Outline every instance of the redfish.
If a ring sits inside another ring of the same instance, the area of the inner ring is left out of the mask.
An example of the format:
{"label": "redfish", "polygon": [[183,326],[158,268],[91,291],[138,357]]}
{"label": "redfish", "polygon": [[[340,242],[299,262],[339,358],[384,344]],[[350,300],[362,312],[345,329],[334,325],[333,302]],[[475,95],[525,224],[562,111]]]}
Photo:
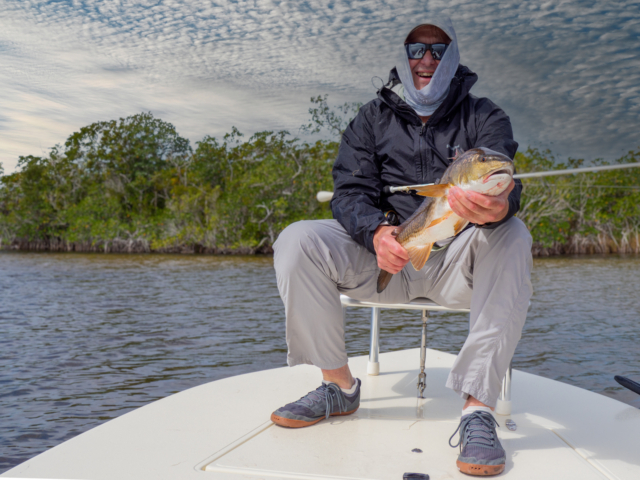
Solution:
{"label": "redfish", "polygon": [[[514,172],[513,161],[505,155],[482,147],[468,150],[457,157],[446,170],[439,184],[413,187],[418,195],[427,197],[420,207],[404,222],[395,231],[397,240],[407,251],[413,268],[417,271],[423,268],[430,255],[434,243],[457,235],[466,227],[468,221],[460,217],[451,210],[448,201],[448,192],[453,185],[465,190],[471,190],[485,195],[496,196],[503,192],[511,183]],[[381,270],[377,284],[378,294],[385,289],[393,275],[385,270]]]}

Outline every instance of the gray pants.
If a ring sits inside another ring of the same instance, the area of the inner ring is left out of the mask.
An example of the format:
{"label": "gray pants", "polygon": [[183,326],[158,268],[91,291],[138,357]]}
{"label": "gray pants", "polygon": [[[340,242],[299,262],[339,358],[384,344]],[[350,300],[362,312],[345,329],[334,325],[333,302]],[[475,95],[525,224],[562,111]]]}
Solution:
{"label": "gray pants", "polygon": [[326,369],[337,369],[347,364],[342,306],[339,297],[343,293],[354,299],[390,303],[404,303],[418,297],[427,297],[444,306],[455,308],[471,308],[469,334],[450,372],[447,386],[465,398],[470,394],[488,406],[495,406],[503,378],[521,335],[532,291],[530,273],[532,264],[530,235],[525,225],[516,217],[494,229],[471,228],[459,235],[446,249],[432,253],[423,269],[416,272],[410,264],[393,277],[387,288],[381,294],[375,293],[379,270],[375,256],[352,239],[336,220],[304,221],[290,225],[282,232],[274,246],[274,262],[279,290],[285,306],[288,365],[310,364]]}

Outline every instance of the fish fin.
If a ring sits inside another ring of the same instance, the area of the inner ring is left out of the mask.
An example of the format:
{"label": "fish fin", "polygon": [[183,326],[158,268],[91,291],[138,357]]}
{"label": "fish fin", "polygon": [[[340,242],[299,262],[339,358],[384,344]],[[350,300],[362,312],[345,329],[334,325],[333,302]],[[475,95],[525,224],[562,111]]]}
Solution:
{"label": "fish fin", "polygon": [[454,235],[456,235],[462,231],[466,226],[468,223],[468,221],[462,218],[459,218],[454,225]]}
{"label": "fish fin", "polygon": [[415,246],[407,248],[411,263],[415,270],[418,271],[422,269],[426,263],[430,255],[433,245],[432,243],[421,246]]}
{"label": "fish fin", "polygon": [[432,221],[427,227],[428,228],[432,227],[442,222],[450,217],[453,213],[451,210],[450,212]]}
{"label": "fish fin", "polygon": [[445,195],[447,190],[450,186],[449,184],[437,184],[435,185],[429,185],[417,187],[413,189],[419,195],[429,197],[441,197]]}
{"label": "fish fin", "polygon": [[377,285],[377,293],[380,293],[386,288],[390,281],[393,276],[394,275],[384,270],[381,270],[378,278]]}

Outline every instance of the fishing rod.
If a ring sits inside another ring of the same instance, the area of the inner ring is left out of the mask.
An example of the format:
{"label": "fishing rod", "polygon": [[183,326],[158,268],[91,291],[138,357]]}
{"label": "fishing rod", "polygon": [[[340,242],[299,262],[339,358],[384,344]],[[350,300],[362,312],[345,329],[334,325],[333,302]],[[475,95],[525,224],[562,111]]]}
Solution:
{"label": "fishing rod", "polygon": [[[622,169],[636,167],[640,167],[640,163],[629,163],[627,164],[610,165],[600,166],[579,168],[526,173],[513,175],[514,179],[537,178],[541,177],[565,175],[571,174],[593,172]],[[390,194],[398,192],[408,193],[421,187],[433,185],[433,183],[428,184],[394,187],[386,186],[383,190],[384,192]]]}
{"label": "fishing rod", "polygon": [[[522,179],[564,175],[581,173],[594,172],[640,167],[640,163],[626,163],[628,164],[609,165],[569,169],[555,170],[539,172],[533,172],[513,175],[513,179]],[[384,186],[383,193],[387,195],[400,192],[403,193],[409,193],[414,190],[435,184],[432,183],[426,184],[392,187],[394,186]],[[317,195],[318,202],[326,202],[331,200],[334,192],[320,191]]]}

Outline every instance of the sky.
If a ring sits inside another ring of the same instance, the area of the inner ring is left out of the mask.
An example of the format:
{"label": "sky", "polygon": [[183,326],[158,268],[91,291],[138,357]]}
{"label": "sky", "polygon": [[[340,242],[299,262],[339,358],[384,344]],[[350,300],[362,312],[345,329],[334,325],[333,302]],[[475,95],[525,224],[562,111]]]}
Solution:
{"label": "sky", "polygon": [[374,77],[387,79],[408,30],[438,13],[451,16],[458,38],[462,62],[480,76],[471,93],[490,98],[509,114],[522,151],[529,146],[551,150],[558,158],[613,159],[640,147],[640,3],[635,0],[595,1],[449,0],[445,1],[327,0],[308,1],[112,0],[0,0],[0,159],[6,174],[15,170],[19,155],[46,155],[52,146],[63,143],[70,134],[91,123],[146,112],[173,124],[179,133],[194,143],[207,135],[221,137],[234,126],[247,135],[260,131],[286,129],[299,136],[299,126],[309,121],[310,97],[329,93],[329,103],[367,102],[375,98]]}

